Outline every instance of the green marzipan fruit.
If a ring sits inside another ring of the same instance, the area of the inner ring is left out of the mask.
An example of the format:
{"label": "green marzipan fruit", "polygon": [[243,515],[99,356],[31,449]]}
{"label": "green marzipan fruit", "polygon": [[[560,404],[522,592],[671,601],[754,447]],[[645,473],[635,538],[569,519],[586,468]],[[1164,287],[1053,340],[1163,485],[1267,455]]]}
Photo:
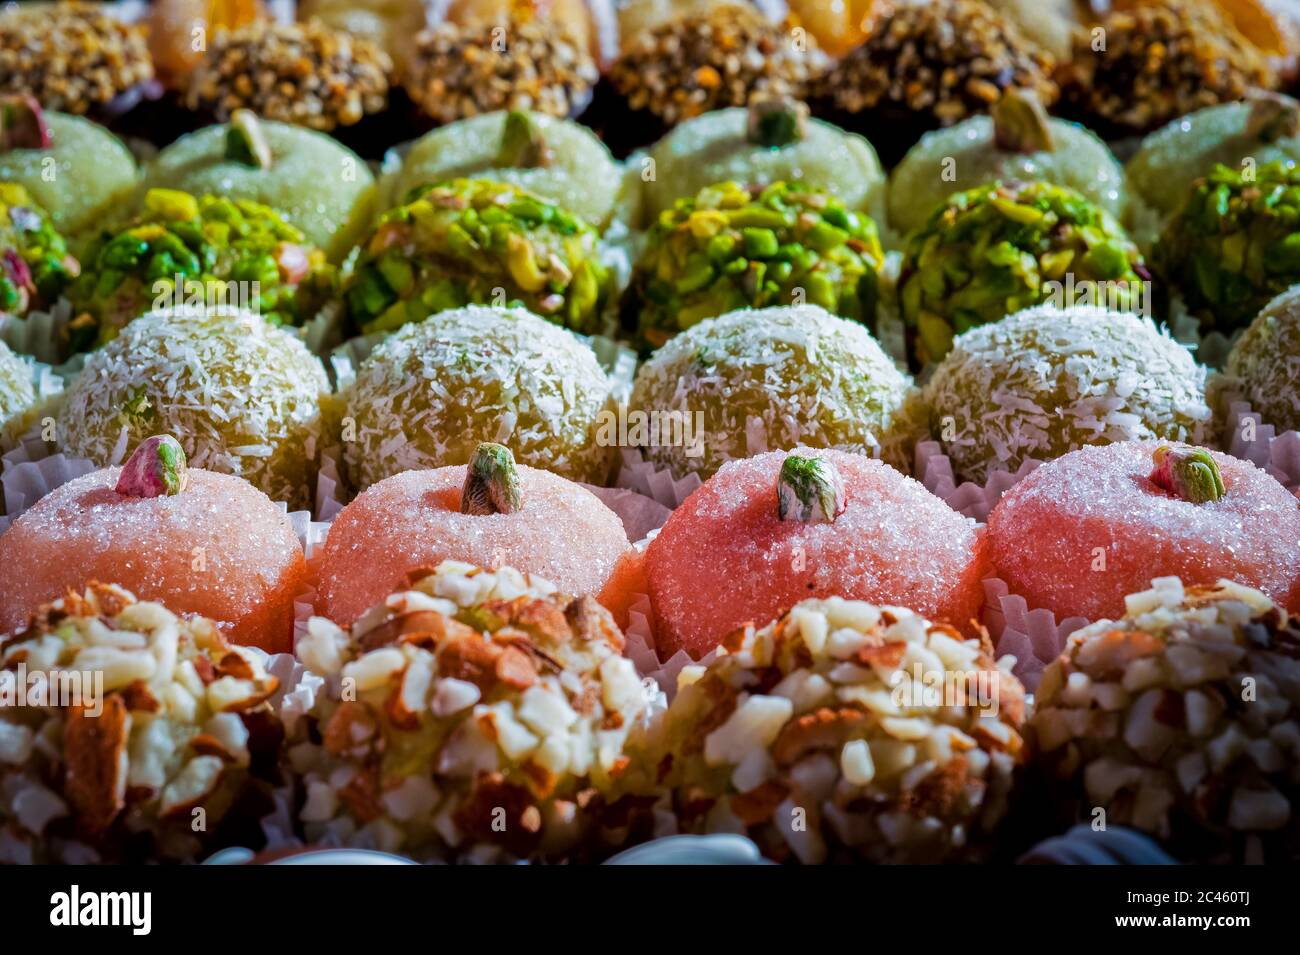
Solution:
{"label": "green marzipan fruit", "polygon": [[623,320],[644,351],[652,350],[700,321],[746,307],[758,308],[807,303],[874,328],[878,293],[878,272],[884,258],[875,222],[865,214],[849,210],[833,196],[795,182],[776,182],[758,189],[728,181],[703,189],[693,198],[681,199],[662,213],[652,227],[623,304]]}

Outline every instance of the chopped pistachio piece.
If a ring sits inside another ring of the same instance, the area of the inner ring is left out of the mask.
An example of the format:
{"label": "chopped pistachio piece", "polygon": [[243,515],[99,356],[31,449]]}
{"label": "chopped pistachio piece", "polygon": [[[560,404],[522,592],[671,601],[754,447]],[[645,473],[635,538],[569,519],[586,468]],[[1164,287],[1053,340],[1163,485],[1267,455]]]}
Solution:
{"label": "chopped pistachio piece", "polygon": [[13,94],[0,97],[0,153],[18,149],[50,149],[53,141],[45,123],[41,107],[34,97],[26,94]]}

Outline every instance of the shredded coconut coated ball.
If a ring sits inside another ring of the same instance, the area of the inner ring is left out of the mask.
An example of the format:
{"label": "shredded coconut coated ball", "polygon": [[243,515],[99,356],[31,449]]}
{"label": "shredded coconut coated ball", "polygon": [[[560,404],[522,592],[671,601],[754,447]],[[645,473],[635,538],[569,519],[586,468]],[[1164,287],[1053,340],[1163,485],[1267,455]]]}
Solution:
{"label": "shredded coconut coated ball", "polygon": [[4,343],[0,341],[0,451],[7,449],[29,425],[38,397],[33,383],[31,366],[15,353]]}
{"label": "shredded coconut coated ball", "polygon": [[1025,710],[1024,690],[1008,666],[993,661],[988,640],[964,640],[953,628],[934,624],[905,609],[835,598],[804,601],[764,629],[745,628],[732,633],[715,662],[682,670],[678,693],[661,723],[647,735],[649,751],[637,765],[649,767],[671,792],[680,827],[688,832],[740,832],[755,840],[768,858],[813,864],[830,861],[911,862],[969,861],[981,857],[1006,812],[1017,766],[1024,760],[1020,730]]}
{"label": "shredded coconut coated ball", "polygon": [[355,425],[354,437],[345,432],[345,457],[351,476],[361,491],[386,477],[407,470],[466,464],[481,441],[506,444],[520,463],[549,470],[571,479],[604,484],[615,447],[598,434],[602,413],[610,408],[610,384],[593,351],[570,333],[524,310],[473,306],[443,312],[404,327],[382,342],[363,362],[346,396],[348,417]]}
{"label": "shredded coconut coated ball", "polygon": [[1204,399],[1206,372],[1185,348],[1157,329],[1150,319],[1089,305],[1060,309],[1051,305],[1028,308],[1002,321],[973,329],[955,339],[953,349],[935,370],[923,393],[931,430],[961,478],[983,483],[994,470],[1016,471],[1027,459],[1050,460],[1083,446],[1133,440],[1165,440],[1203,444],[1209,432],[1210,410]]}
{"label": "shredded coconut coated ball", "polygon": [[1300,376],[1300,287],[1294,287],[1275,298],[1263,309],[1235,344],[1228,357],[1223,378],[1215,383],[1215,388],[1238,392],[1248,400],[1253,410],[1260,413],[1265,424],[1273,425],[1280,432],[1300,429],[1300,392],[1296,389]]}
{"label": "shredded coconut coated ball", "polygon": [[244,477],[275,501],[287,502],[292,510],[311,507],[316,469],[322,443],[322,399],[330,389],[323,366],[293,334],[269,326],[260,316],[243,311],[174,309],[153,312],[128,324],[118,337],[88,358],[83,372],[72,384],[56,419],[63,451],[90,459],[102,466],[124,462],[137,443],[154,434],[170,433],[182,444],[190,466]]}
{"label": "shredded coconut coated ball", "polygon": [[1103,809],[1106,824],[1137,827],[1177,849],[1181,862],[1236,863],[1293,862],[1300,837],[1300,623],[1258,591],[1224,580],[1216,585],[1186,588],[1176,577],[1156,579],[1152,590],[1127,597],[1126,613],[1120,621],[1102,620],[1072,634],[1062,657],[1044,671],[1031,724],[1037,760],[1082,817],[1092,822]]}
{"label": "shredded coconut coated ball", "polygon": [[695,325],[660,348],[638,371],[631,401],[632,412],[643,417],[645,439],[638,442],[649,461],[681,477],[694,472],[706,479],[728,461],[801,445],[892,457],[892,423],[911,386],[866,329],[813,305],[736,311]]}
{"label": "shredded coconut coated ball", "polygon": [[606,813],[606,796],[628,767],[624,741],[660,704],[660,694],[647,692],[630,660],[622,656],[623,637],[610,615],[591,598],[562,596],[547,581],[507,568],[492,572],[451,560],[413,577],[410,589],[392,594],[355,623],[349,635],[324,618],[313,618],[296,651],[306,668],[325,679],[309,715],[316,731],[290,741],[286,756],[292,772],[301,775],[306,799],[300,814],[309,841],[396,851],[433,861],[500,862],[521,859],[560,861],[589,849],[597,827],[618,829]]}

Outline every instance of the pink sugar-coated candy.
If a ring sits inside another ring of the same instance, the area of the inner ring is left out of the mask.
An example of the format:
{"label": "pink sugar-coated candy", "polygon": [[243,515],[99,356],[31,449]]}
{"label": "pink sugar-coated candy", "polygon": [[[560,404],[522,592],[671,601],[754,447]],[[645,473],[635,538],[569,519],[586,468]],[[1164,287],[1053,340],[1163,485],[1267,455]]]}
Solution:
{"label": "pink sugar-coated candy", "polygon": [[455,466],[401,473],[373,484],[338,515],[329,531],[319,565],[318,582],[322,613],[344,627],[403,585],[410,570],[435,566],[444,560],[460,560],[490,568],[508,566],[545,578],[569,595],[598,594],[629,545],[621,520],[590,491],[548,471],[517,465],[522,487],[522,508],[515,513],[461,514],[460,508],[467,467]]}
{"label": "pink sugar-coated candy", "polygon": [[1212,451],[1226,491],[1221,499],[1198,504],[1175,497],[1152,481],[1154,443],[1134,442],[1082,448],[1038,468],[1008,492],[990,514],[987,532],[993,571],[1032,608],[1052,610],[1058,621],[1071,616],[1118,619],[1125,611],[1124,596],[1148,590],[1154,577],[1179,576],[1185,585],[1212,584],[1222,577],[1256,588],[1293,611],[1300,608],[1300,504],[1283,486],[1252,463]]}
{"label": "pink sugar-coated candy", "polygon": [[655,618],[657,649],[664,660],[681,648],[697,659],[713,649],[726,634],[750,622],[762,627],[804,598],[840,597],[906,607],[935,620],[945,620],[966,631],[982,607],[983,547],[979,528],[921,485],[885,464],[863,456],[834,451],[799,449],[795,454],[826,459],[834,466],[844,489],[843,510],[832,522],[783,521],[778,517],[777,480],[788,452],[771,452],[725,465],[674,512],[646,552],[645,572]]}
{"label": "pink sugar-coated candy", "polygon": [[288,518],[268,497],[240,477],[190,468],[186,488],[178,494],[146,497],[124,495],[115,490],[121,468],[108,468],[83,476],[52,491],[19,517],[0,539],[0,629],[9,633],[25,625],[33,611],[71,589],[80,591],[92,580],[119,584],[143,599],[162,603],[174,612],[204,615],[224,625],[231,640],[277,653],[291,649],[295,599],[310,586],[303,550]]}

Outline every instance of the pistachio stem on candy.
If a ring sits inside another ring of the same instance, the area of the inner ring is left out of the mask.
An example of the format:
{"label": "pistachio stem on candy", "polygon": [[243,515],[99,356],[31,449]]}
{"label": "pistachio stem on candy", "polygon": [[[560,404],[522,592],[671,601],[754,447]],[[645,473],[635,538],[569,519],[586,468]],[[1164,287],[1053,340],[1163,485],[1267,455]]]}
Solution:
{"label": "pistachio stem on candy", "polygon": [[518,512],[523,506],[521,481],[512,453],[506,446],[493,443],[481,443],[476,449],[468,466],[461,501],[461,512],[470,515],[508,514]]}
{"label": "pistachio stem on candy", "polygon": [[1191,503],[1198,504],[1220,500],[1224,497],[1226,492],[1218,466],[1207,450],[1200,448],[1176,448],[1168,446],[1159,446],[1153,453],[1154,469],[1150,476],[1152,482],[1174,496]]}
{"label": "pistachio stem on candy", "polygon": [[779,474],[777,490],[779,519],[800,521],[806,523],[831,523],[846,507],[843,484],[833,464],[821,458],[800,456],[792,454],[785,458]]}
{"label": "pistachio stem on candy", "polygon": [[171,435],[157,435],[148,438],[140,444],[123,467],[115,487],[116,492],[126,496],[146,498],[175,495],[184,491],[188,483],[187,458],[181,445]]}
{"label": "pistachio stem on candy", "polygon": [[49,149],[52,145],[52,139],[44,121],[42,109],[35,98],[26,94],[11,94],[0,97],[0,153],[18,149]]}
{"label": "pistachio stem on candy", "polygon": [[272,152],[258,118],[250,109],[237,109],[232,113],[226,135],[224,156],[227,160],[262,169],[269,169],[273,161]]}
{"label": "pistachio stem on candy", "polygon": [[1247,100],[1251,105],[1246,124],[1246,138],[1271,143],[1283,138],[1292,137],[1300,133],[1300,102],[1289,96],[1264,90],[1255,90],[1248,95]]}
{"label": "pistachio stem on candy", "polygon": [[538,124],[527,111],[513,110],[507,113],[495,162],[496,168],[539,168],[549,166],[554,158]]}
{"label": "pistachio stem on candy", "polygon": [[808,107],[802,102],[789,98],[758,100],[750,105],[748,114],[747,139],[752,144],[770,148],[780,148],[803,140],[807,134]]}
{"label": "pistachio stem on candy", "polygon": [[1030,153],[1054,150],[1055,146],[1048,114],[1039,99],[1033,93],[1009,86],[991,109],[995,146],[1005,152]]}

